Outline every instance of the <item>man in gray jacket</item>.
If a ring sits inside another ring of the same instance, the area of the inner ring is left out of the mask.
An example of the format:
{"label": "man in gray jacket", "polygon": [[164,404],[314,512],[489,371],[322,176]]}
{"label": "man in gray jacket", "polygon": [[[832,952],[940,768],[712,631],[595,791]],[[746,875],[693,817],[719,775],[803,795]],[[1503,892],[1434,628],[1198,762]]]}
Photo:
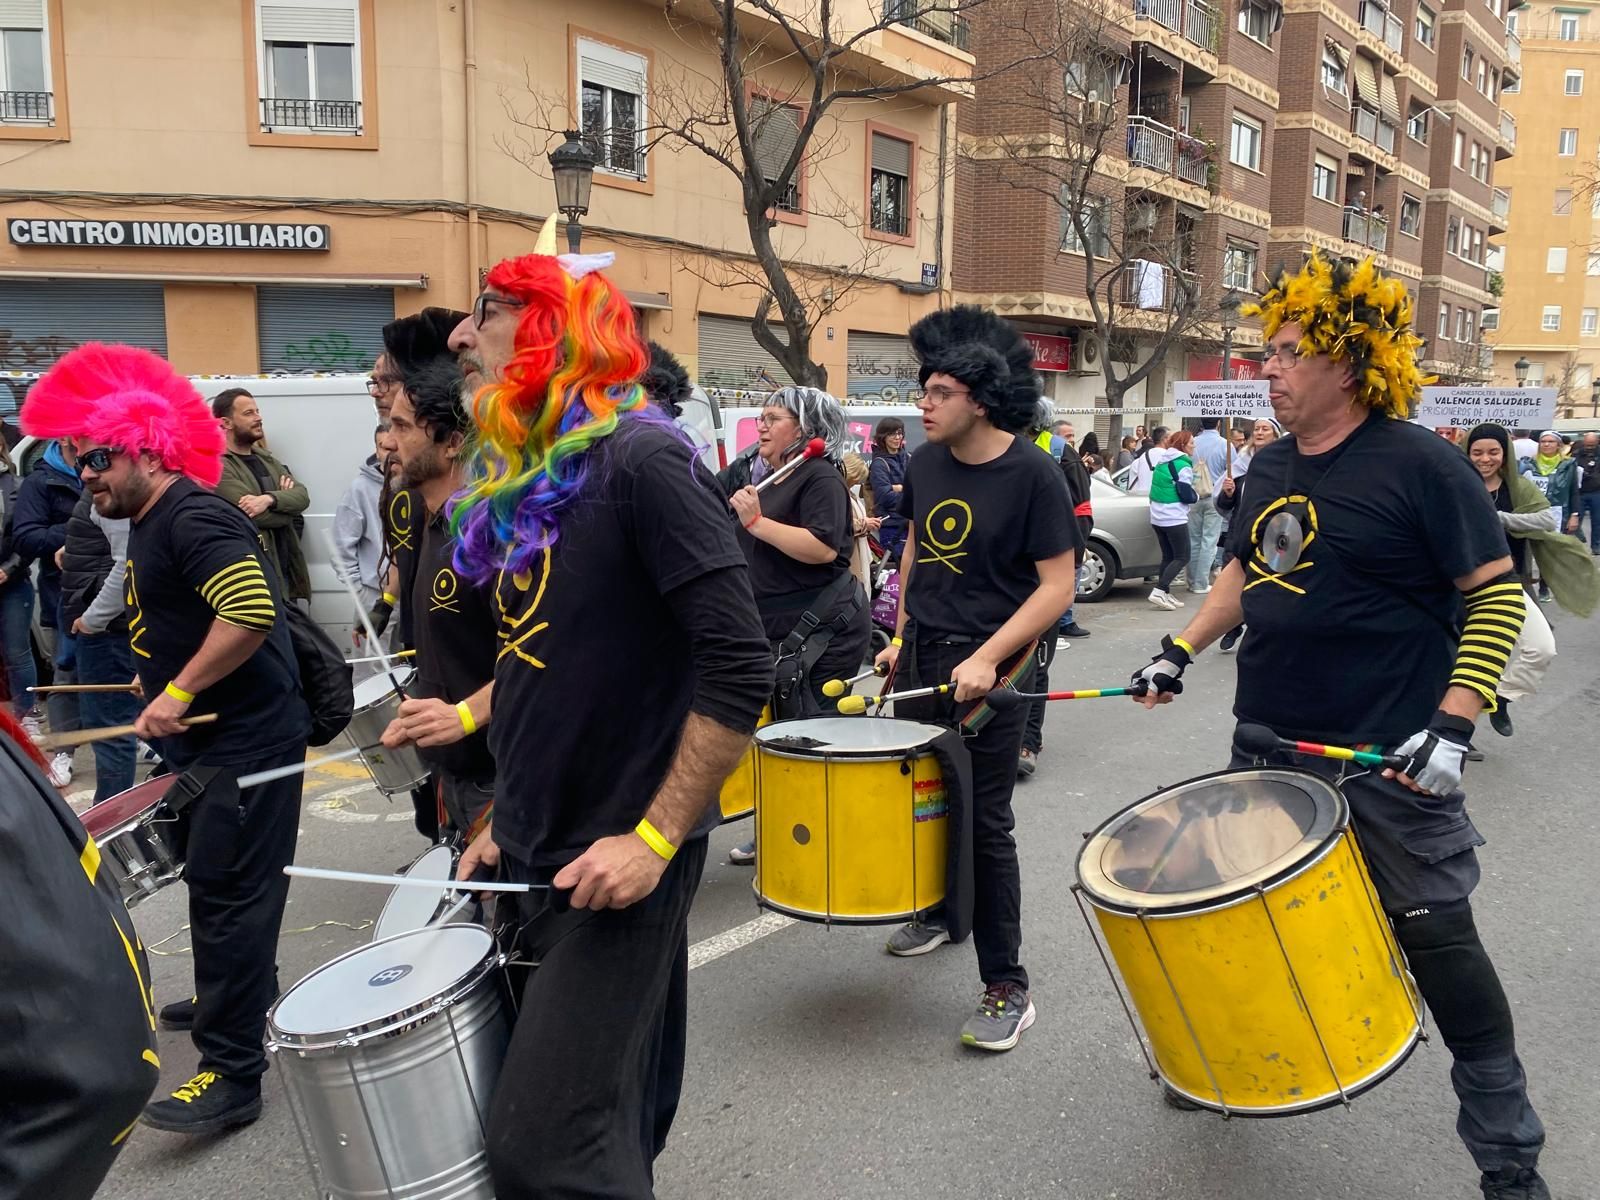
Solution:
{"label": "man in gray jacket", "polygon": [[357,589],[365,611],[371,613],[385,597],[395,595],[395,582],[390,576],[393,563],[386,553],[384,524],[381,504],[386,474],[393,476],[398,470],[396,457],[385,453],[386,423],[377,425],[374,435],[375,452],[365,462],[337,506],[332,527],[336,570]]}

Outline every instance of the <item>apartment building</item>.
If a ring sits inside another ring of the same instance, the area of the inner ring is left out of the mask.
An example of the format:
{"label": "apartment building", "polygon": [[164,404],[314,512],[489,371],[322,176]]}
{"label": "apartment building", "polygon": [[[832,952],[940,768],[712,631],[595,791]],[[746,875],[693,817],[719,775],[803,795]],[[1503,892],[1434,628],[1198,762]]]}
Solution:
{"label": "apartment building", "polygon": [[[1124,214],[1172,231],[1177,289],[1201,300],[1141,397],[1154,408],[1173,379],[1218,377],[1221,295],[1256,290],[1278,265],[1296,266],[1313,247],[1341,258],[1375,257],[1411,285],[1429,369],[1449,381],[1487,378],[1489,353],[1481,343],[1482,313],[1494,306],[1484,266],[1490,239],[1506,230],[1506,204],[1494,194],[1494,170],[1514,149],[1515,126],[1501,115],[1498,97],[1521,78],[1514,37],[1507,38],[1502,0],[1249,0],[1213,9],[1205,0],[1109,0],[1102,56],[1119,63],[1111,99],[1128,136],[1107,138],[1098,169],[1108,182],[1122,184]],[[968,153],[958,164],[955,282],[958,294],[998,306],[1027,330],[1053,334],[1098,355],[1096,323],[1090,313],[1079,237],[1066,236],[1047,195],[1010,201],[1004,220],[993,217],[1011,182],[982,160],[985,141],[1038,137],[996,88],[979,86],[975,103],[961,105],[960,127]],[[1105,390],[1097,363],[1063,350],[1074,363],[1051,389],[1060,403],[1088,404]],[[1229,364],[1233,375],[1251,375],[1259,333],[1247,320],[1232,335],[1244,361]],[[1083,71],[1069,64],[1067,91]],[[991,49],[979,42],[980,67]],[[1124,289],[1125,308],[1139,301]]]}
{"label": "apartment building", "polygon": [[1600,12],[1582,5],[1539,3],[1510,14],[1525,73],[1519,89],[1508,96],[1506,118],[1518,141],[1519,151],[1500,176],[1497,202],[1509,208],[1510,226],[1503,263],[1504,294],[1495,341],[1494,375],[1503,385],[1517,382],[1519,361],[1523,383],[1558,388],[1563,414],[1583,416],[1596,411],[1593,387],[1600,361],[1600,192],[1595,189],[1600,152]]}
{"label": "apartment building", "polygon": [[[0,370],[37,371],[83,340],[112,339],[150,346],[192,374],[369,369],[383,322],[430,305],[468,307],[489,264],[531,248],[535,230],[556,201],[546,155],[568,127],[582,130],[598,155],[583,248],[618,253],[613,276],[628,290],[648,335],[675,351],[704,385],[736,389],[787,376],[748,329],[761,289],[718,274],[728,263],[751,265],[739,181],[700,152],[656,135],[662,114],[702,104],[693,87],[719,78],[716,36],[691,13],[651,0],[178,0],[135,6],[113,0],[4,0],[0,15]],[[919,85],[885,104],[843,103],[826,119],[791,191],[770,216],[779,251],[827,302],[836,272],[848,271],[810,349],[839,393],[895,394],[908,384],[907,325],[939,302],[951,243],[953,188],[939,162],[953,89],[936,81],[967,74],[971,61],[954,22],[921,19],[876,30],[840,65],[882,84]],[[766,114],[757,147],[761,163],[783,163],[794,145],[804,77],[757,45],[749,55],[750,95]],[[869,0],[844,0],[835,14],[859,30],[884,16]],[[772,29],[751,13],[745,35],[757,44]]]}

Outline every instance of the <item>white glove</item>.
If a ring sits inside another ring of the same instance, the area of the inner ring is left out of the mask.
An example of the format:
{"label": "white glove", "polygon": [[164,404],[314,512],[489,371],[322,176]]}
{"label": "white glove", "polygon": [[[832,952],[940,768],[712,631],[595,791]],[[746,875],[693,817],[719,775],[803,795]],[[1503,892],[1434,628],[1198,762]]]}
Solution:
{"label": "white glove", "polygon": [[1459,788],[1467,754],[1470,749],[1472,725],[1463,718],[1438,712],[1428,728],[1413,735],[1394,752],[1407,760],[1400,772],[1411,779],[1425,792],[1442,797]]}

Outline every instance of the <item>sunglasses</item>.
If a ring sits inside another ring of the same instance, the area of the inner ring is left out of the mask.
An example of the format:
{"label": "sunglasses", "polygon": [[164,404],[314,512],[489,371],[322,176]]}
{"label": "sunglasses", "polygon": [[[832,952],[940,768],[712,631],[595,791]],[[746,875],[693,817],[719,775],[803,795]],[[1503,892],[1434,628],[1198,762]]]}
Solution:
{"label": "sunglasses", "polygon": [[85,467],[97,473],[103,473],[109,470],[112,464],[116,451],[104,448],[96,448],[79,454],[77,460],[81,469]]}

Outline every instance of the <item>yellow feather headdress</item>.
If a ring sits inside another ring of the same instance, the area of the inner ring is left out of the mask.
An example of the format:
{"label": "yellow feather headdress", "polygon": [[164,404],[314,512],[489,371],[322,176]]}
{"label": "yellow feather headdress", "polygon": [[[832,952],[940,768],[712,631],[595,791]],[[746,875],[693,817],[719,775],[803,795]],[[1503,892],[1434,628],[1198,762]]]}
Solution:
{"label": "yellow feather headdress", "polygon": [[1370,257],[1359,264],[1327,262],[1315,249],[1297,275],[1282,270],[1257,302],[1241,307],[1242,314],[1262,317],[1264,338],[1271,339],[1283,325],[1298,324],[1303,332],[1297,349],[1303,354],[1325,354],[1335,361],[1348,360],[1356,383],[1356,398],[1364,405],[1402,419],[1408,417],[1424,386],[1436,378],[1422,376],[1417,364],[1417,352],[1424,343],[1412,330],[1412,301],[1404,281],[1382,273]]}

